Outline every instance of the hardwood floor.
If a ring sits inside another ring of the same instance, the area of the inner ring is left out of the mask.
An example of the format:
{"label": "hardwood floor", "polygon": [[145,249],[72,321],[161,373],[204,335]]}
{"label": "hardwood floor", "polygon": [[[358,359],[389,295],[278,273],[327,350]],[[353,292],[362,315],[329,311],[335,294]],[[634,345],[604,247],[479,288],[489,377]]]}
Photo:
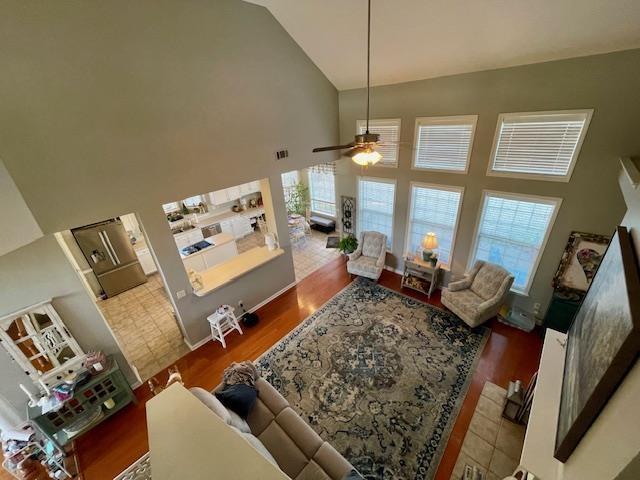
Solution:
{"label": "hardwood floor", "polygon": [[[228,335],[226,351],[219,343],[210,342],[181,358],[177,363],[186,385],[211,389],[219,383],[223,370],[233,361],[255,359],[352,281],[345,269],[344,259],[339,258],[326,265],[303,280],[298,285],[263,307],[257,312],[261,319],[258,325],[245,331],[245,335]],[[510,379],[528,380],[537,368],[543,343],[538,335],[525,333],[493,321],[488,324],[492,331],[473,378],[472,383],[452,432],[435,478],[439,480],[449,479],[476,404],[485,381],[490,381],[506,388]],[[109,420],[97,426],[75,442],[83,475],[86,480],[110,480],[148,450],[144,402],[151,397],[145,384],[136,390],[138,405],[131,405]],[[380,280],[381,285],[400,291],[400,276],[385,270]],[[425,301],[427,296],[405,289],[403,293]],[[429,302],[441,307],[439,296],[435,295]],[[157,378],[166,379],[165,370]]]}

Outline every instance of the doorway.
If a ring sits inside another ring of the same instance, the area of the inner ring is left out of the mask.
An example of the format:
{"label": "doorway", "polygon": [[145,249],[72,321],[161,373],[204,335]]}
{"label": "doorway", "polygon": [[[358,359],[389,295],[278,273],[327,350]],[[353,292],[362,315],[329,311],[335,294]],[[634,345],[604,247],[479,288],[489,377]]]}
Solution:
{"label": "doorway", "polygon": [[[184,340],[171,299],[136,214],[130,213],[92,225],[58,233],[58,238],[70,261],[79,274],[114,335],[128,362],[137,372],[141,380],[145,381],[190,351]],[[126,278],[120,278],[118,272],[126,271]],[[124,259],[130,259],[123,267]]]}

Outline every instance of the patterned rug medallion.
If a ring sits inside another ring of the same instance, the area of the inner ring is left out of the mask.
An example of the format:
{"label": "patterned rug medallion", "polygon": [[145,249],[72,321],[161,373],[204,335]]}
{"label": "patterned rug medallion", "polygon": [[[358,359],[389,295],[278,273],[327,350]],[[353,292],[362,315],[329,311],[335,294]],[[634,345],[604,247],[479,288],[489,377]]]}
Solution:
{"label": "patterned rug medallion", "polygon": [[264,377],[277,388],[323,439],[330,442],[368,479],[431,479],[434,475],[488,334],[488,328],[470,329],[454,315],[359,278],[343,290],[259,359],[257,363]]}

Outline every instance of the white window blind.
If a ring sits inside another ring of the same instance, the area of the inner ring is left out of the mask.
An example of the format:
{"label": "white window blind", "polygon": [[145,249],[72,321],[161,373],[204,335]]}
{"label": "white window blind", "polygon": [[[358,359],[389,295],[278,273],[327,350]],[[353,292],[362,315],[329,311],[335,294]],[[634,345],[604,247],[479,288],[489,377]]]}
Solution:
{"label": "white window blind", "polygon": [[415,152],[413,163],[413,168],[467,173],[477,119],[476,115],[468,116],[442,117],[427,117],[417,118],[414,145]]}
{"label": "white window blind", "polygon": [[474,247],[473,260],[483,260],[503,266],[516,277],[512,289],[526,293],[531,283],[540,257],[560,204],[561,199],[523,197],[493,192],[485,192]]}
{"label": "white window blind", "polygon": [[437,250],[440,261],[446,264],[450,264],[454,245],[456,231],[463,193],[463,188],[433,185],[412,184],[410,194],[410,205],[407,244],[406,249],[408,253],[417,253],[421,245],[422,240],[427,233],[432,232],[436,234],[439,245]]}
{"label": "white window blind", "polygon": [[393,227],[393,218],[395,198],[395,182],[381,179],[363,178],[359,178],[358,189],[358,212],[359,232],[368,231],[374,231],[382,233],[387,236],[387,248],[391,249],[392,245]]}
{"label": "white window blind", "polygon": [[[383,157],[377,165],[392,167],[398,167],[398,159],[401,119],[378,119],[369,121],[369,129],[370,133],[375,133],[380,135],[379,141],[384,144],[379,146],[377,150]],[[357,128],[358,134],[364,134],[366,130],[366,120],[357,120]]]}
{"label": "white window blind", "polygon": [[521,176],[535,176],[568,181],[579,152],[591,115],[593,111],[582,111],[578,112],[561,112],[504,114],[500,115],[490,165],[490,174]]}
{"label": "white window blind", "polygon": [[309,171],[309,189],[311,204],[311,210],[314,212],[327,215],[333,217],[336,215],[335,192],[335,175],[328,169],[321,169],[311,168]]}

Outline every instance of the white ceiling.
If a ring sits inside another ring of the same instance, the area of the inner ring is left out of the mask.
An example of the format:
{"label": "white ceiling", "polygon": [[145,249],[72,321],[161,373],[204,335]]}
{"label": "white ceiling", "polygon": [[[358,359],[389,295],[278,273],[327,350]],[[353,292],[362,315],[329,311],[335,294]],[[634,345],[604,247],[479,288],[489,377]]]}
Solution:
{"label": "white ceiling", "polygon": [[[372,84],[377,85],[388,84],[461,73],[595,54],[640,47],[640,0],[372,0]],[[366,0],[248,0],[253,3],[265,6],[339,90],[365,86]]]}

